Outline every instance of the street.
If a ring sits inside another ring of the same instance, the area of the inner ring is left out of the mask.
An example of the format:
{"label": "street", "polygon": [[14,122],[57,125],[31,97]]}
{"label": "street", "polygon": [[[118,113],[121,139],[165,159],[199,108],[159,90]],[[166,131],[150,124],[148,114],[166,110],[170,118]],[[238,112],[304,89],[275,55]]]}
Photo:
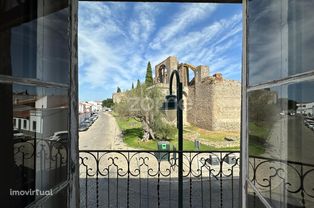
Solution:
{"label": "street", "polygon": [[271,135],[268,140],[268,145],[266,151],[262,156],[267,157],[287,160],[299,162],[313,164],[313,159],[314,133],[311,129],[307,128],[303,122],[303,118],[299,116],[288,116],[286,115],[276,122],[271,132]]}
{"label": "street", "polygon": [[83,132],[79,132],[79,149],[82,150],[111,150],[114,143],[116,137],[117,138],[120,132],[118,127],[113,116],[108,112],[100,112],[98,118],[94,123],[88,130]]}

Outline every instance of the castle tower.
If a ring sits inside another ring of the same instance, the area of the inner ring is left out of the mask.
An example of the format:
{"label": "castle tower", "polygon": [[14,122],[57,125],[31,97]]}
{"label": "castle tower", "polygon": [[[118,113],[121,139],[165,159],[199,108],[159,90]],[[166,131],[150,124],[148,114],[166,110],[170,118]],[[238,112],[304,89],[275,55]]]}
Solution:
{"label": "castle tower", "polygon": [[[169,57],[157,65],[155,67],[155,77],[154,82],[157,83],[161,83],[168,84],[170,79],[170,76],[173,70],[177,70],[178,66],[178,62],[176,56],[169,56]],[[174,83],[175,85],[175,80]]]}
{"label": "castle tower", "polygon": [[201,83],[202,79],[209,76],[209,67],[204,65],[199,65],[201,66],[197,66],[195,72],[195,84]]}

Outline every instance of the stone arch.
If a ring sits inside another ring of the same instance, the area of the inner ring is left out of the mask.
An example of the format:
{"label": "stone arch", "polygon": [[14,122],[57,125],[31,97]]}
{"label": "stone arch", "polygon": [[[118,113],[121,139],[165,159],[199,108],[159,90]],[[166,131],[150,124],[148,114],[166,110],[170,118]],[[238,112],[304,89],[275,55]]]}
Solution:
{"label": "stone arch", "polygon": [[[184,63],[186,64],[181,64],[179,68],[180,73],[183,85],[186,86],[187,86],[191,85],[195,83],[196,71],[196,67],[192,66],[194,65],[188,64]],[[192,72],[192,77],[190,73],[190,72]]]}
{"label": "stone arch", "polygon": [[183,122],[185,123],[187,122],[187,118],[188,104],[188,91],[185,91],[189,89],[187,89],[185,90],[183,90],[183,112],[184,110],[183,117]]}
{"label": "stone arch", "polygon": [[188,70],[189,70],[188,67],[184,66],[185,65],[180,65],[178,69],[180,76],[181,81],[183,84],[183,86],[187,86],[188,84],[189,79]]}
{"label": "stone arch", "polygon": [[[189,85],[194,85],[195,83],[196,74],[195,70],[194,70],[190,68],[188,68],[187,72],[188,80],[187,78],[188,84]],[[190,72],[192,72],[192,77],[190,73]]]}
{"label": "stone arch", "polygon": [[157,82],[160,83],[166,83],[167,77],[167,75],[166,66],[163,64],[159,66],[157,73]]}
{"label": "stone arch", "polygon": [[178,68],[178,62],[176,57],[174,56],[169,56],[168,58],[162,61],[162,62],[155,66],[155,83],[161,83],[168,84],[169,82],[169,78],[171,74],[172,70],[177,70]]}

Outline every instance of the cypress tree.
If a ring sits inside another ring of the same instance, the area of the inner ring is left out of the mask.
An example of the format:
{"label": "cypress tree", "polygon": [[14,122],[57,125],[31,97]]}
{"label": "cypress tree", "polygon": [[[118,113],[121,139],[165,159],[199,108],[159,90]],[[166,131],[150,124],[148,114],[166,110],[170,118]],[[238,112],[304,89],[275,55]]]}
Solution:
{"label": "cypress tree", "polygon": [[136,88],[139,88],[141,84],[139,78],[137,81],[137,84]]}
{"label": "cypress tree", "polygon": [[132,89],[134,89],[134,85],[132,81]]}
{"label": "cypress tree", "polygon": [[148,61],[146,75],[145,83],[148,87],[149,86],[153,85],[153,79],[152,72],[151,63],[149,62]]}
{"label": "cypress tree", "polygon": [[120,87],[117,87],[117,93],[120,93],[121,91]]}

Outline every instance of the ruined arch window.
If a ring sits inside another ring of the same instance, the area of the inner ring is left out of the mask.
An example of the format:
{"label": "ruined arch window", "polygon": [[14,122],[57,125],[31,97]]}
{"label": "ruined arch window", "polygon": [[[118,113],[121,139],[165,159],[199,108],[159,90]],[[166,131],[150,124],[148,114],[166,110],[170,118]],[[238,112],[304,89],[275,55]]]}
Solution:
{"label": "ruined arch window", "polygon": [[161,83],[165,83],[166,77],[167,79],[167,74],[165,65],[161,65],[158,70],[158,82]]}
{"label": "ruined arch window", "polygon": [[188,77],[187,81],[188,79],[188,85],[194,85],[195,83],[196,72],[193,70],[189,68],[187,68],[188,70],[187,77]]}

